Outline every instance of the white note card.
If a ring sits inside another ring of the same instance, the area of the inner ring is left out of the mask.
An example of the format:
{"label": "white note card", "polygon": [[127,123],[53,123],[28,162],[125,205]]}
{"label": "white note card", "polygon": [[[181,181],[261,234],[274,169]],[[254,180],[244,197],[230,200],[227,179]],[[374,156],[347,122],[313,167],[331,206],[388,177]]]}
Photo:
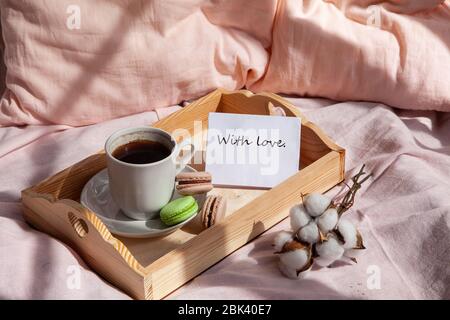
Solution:
{"label": "white note card", "polygon": [[206,155],[206,166],[205,170],[211,173],[213,185],[257,187],[270,188],[280,183],[295,173],[299,171],[301,120],[296,117],[249,115],[221,113],[209,113]]}

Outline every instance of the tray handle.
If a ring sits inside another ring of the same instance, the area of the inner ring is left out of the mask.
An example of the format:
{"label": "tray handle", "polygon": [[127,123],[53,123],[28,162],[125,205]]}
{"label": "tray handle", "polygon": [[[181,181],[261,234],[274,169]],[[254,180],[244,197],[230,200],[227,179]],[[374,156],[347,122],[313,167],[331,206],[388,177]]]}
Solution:
{"label": "tray handle", "polygon": [[[68,244],[93,268],[105,278],[115,283],[120,283],[120,288],[126,288],[128,292],[139,298],[151,298],[152,294],[151,284],[142,266],[121,241],[113,236],[101,220],[91,211],[75,201],[70,199],[55,200],[51,194],[36,194],[29,190],[22,193],[22,199],[25,219],[38,229],[50,234]],[[130,267],[135,273],[129,272]]]}
{"label": "tray handle", "polygon": [[84,219],[80,218],[78,218],[72,211],[68,211],[68,219],[73,228],[75,232],[80,238],[84,238],[88,234],[89,230],[88,226]]}
{"label": "tray handle", "polygon": [[[59,238],[65,238],[78,247],[86,251],[94,250],[101,245],[104,251],[112,248],[121,256],[125,263],[139,273],[143,268],[121,241],[113,236],[101,220],[94,213],[77,202],[70,199],[65,199],[55,200],[53,196],[49,194],[38,194],[28,190],[22,193],[22,197],[25,211],[31,212],[32,210],[33,214],[26,214],[26,218],[31,222],[36,222],[37,227],[46,231],[50,229],[55,236]],[[98,244],[106,241],[108,247]],[[40,221],[47,221],[46,225],[40,224]],[[38,211],[38,217],[39,219],[35,218]]]}

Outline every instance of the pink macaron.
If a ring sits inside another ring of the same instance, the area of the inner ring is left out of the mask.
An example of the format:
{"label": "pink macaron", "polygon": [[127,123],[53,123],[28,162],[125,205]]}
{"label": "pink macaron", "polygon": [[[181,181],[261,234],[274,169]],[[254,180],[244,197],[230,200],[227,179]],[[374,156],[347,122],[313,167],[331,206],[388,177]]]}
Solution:
{"label": "pink macaron", "polygon": [[201,225],[203,229],[207,229],[220,221],[225,217],[226,209],[226,199],[219,195],[209,195],[206,199],[202,207],[198,216]]}
{"label": "pink macaron", "polygon": [[183,172],[178,174],[175,179],[177,183],[176,188],[177,192],[182,195],[192,195],[206,193],[212,190],[213,186],[211,182],[212,179],[210,173],[206,172]]}

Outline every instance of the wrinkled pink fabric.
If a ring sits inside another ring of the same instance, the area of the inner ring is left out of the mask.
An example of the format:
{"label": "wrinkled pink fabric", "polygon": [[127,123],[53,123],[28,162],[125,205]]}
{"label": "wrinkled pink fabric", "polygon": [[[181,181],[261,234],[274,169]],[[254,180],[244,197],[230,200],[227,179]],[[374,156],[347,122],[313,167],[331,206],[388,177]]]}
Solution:
{"label": "wrinkled pink fabric", "polygon": [[273,29],[272,52],[266,75],[257,83],[249,87],[254,91],[261,90],[331,98],[337,100],[360,100],[382,102],[389,105],[406,109],[430,109],[450,112],[450,18],[449,2],[416,0],[410,1],[339,0],[319,1],[280,1]]}
{"label": "wrinkled pink fabric", "polygon": [[[373,174],[358,194],[354,208],[347,215],[360,226],[368,250],[356,265],[340,263],[333,267],[312,271],[304,281],[295,281],[284,278],[277,269],[277,257],[272,254],[271,243],[276,231],[288,228],[289,222],[284,220],[254,241],[235,252],[169,296],[173,299],[297,299],[316,298],[357,299],[450,298],[450,191],[450,114],[430,111],[400,111],[377,103],[351,102],[338,103],[323,99],[301,99],[291,99],[309,118],[325,130],[331,138],[347,149],[346,162],[349,177],[364,163]],[[23,221],[19,202],[20,190],[33,184],[100,149],[105,139],[110,133],[119,128],[150,123],[178,108],[174,107],[154,112],[147,112],[85,127],[68,129],[60,126],[13,128],[0,128],[1,143],[8,146],[0,149],[0,290],[1,298],[43,298],[124,299],[129,298],[100,278],[85,265],[73,251],[59,241],[32,229]],[[80,265],[81,280],[79,289],[70,289],[67,284],[73,266]],[[380,289],[370,289],[366,283],[375,270],[380,273]],[[329,192],[333,195],[343,189],[338,186]],[[73,140],[77,140],[77,148],[73,147]]]}
{"label": "wrinkled pink fabric", "polygon": [[69,6],[75,4],[70,0],[6,0],[0,2],[2,30],[5,46],[5,62],[7,67],[6,90],[0,102],[0,125],[29,124],[62,124],[74,126],[90,124],[177,103],[184,100],[198,97],[217,87],[232,89],[246,87],[254,91],[266,91],[331,98],[337,100],[355,100],[376,101],[407,109],[450,110],[450,1],[396,0],[387,1],[369,0],[234,0],[188,0],[183,2],[172,0],[134,1],[123,0],[75,1],[80,9],[80,29],[68,29],[72,15]]}
{"label": "wrinkled pink fabric", "polygon": [[[268,37],[272,20],[267,20],[267,27],[259,26],[254,37],[250,34],[232,27],[226,28],[211,23],[203,12],[201,4],[205,4],[204,10],[209,10],[206,1],[190,0],[181,2],[174,0],[140,1],[119,0],[115,1],[103,0],[99,1],[81,0],[74,2],[70,0],[38,0],[16,1],[0,1],[1,18],[5,48],[5,61],[7,68],[7,89],[0,102],[0,125],[19,124],[64,124],[76,126],[93,123],[169,105],[204,94],[218,87],[239,88],[251,83],[262,77],[268,60],[268,54],[256,37]],[[80,29],[69,29],[66,25],[71,16],[66,10],[75,3],[80,9]],[[272,1],[253,1],[252,7],[259,12],[271,11]],[[258,21],[250,21],[250,28],[256,29]]]}

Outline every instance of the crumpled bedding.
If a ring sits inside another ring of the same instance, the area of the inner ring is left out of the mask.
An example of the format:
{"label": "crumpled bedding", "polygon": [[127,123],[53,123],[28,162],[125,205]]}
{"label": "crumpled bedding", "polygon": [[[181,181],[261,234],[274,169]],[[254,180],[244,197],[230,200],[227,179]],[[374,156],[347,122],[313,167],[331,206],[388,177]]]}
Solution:
{"label": "crumpled bedding", "polygon": [[132,1],[48,0],[19,1],[5,0],[0,2],[4,57],[7,69],[6,90],[0,100],[0,126],[31,124],[62,124],[76,126],[91,124],[178,103],[201,96],[218,87],[233,89],[247,88],[254,92],[267,91],[313,97],[323,97],[343,101],[351,100],[374,101],[405,109],[420,109],[450,111],[450,0],[233,0],[184,0],[182,6],[179,0]]}
{"label": "crumpled bedding", "polygon": [[[295,281],[282,277],[277,268],[277,258],[272,253],[271,243],[276,232],[290,226],[286,219],[170,295],[170,299],[417,299],[450,299],[450,141],[450,113],[398,110],[378,103],[356,102],[335,102],[323,99],[289,98],[310,120],[318,124],[335,141],[346,149],[346,165],[348,178],[364,163],[373,175],[358,193],[355,205],[347,214],[359,226],[368,249],[357,264],[338,263],[331,268],[313,270],[305,280]],[[180,107],[174,106],[78,128],[56,125],[0,128],[0,298],[17,299],[130,299],[127,295],[114,288],[86,266],[76,253],[61,242],[31,228],[21,217],[20,191],[100,149],[106,137],[118,128],[151,123]],[[337,186],[328,193],[334,196],[343,190],[344,186]],[[73,274],[80,275],[78,285],[74,285]]]}

